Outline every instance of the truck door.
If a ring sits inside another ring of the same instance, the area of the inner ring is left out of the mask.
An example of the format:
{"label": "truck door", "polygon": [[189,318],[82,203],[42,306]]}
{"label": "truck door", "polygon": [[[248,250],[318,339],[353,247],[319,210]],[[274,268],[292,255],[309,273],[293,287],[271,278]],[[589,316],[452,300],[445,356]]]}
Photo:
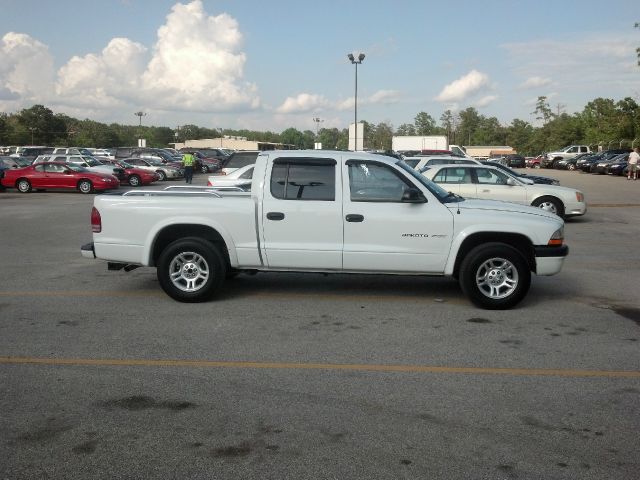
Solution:
{"label": "truck door", "polygon": [[343,226],[342,217],[342,190],[335,187],[341,184],[336,160],[332,158],[311,158],[281,157],[273,160],[264,186],[261,219],[263,230],[263,242],[266,262],[270,268],[321,270],[340,270],[342,265]]}
{"label": "truck door", "polygon": [[347,271],[374,271],[394,273],[442,273],[449,253],[453,228],[453,218],[449,209],[430,195],[421,203],[408,203],[404,193],[413,188],[423,189],[403,172],[386,163],[367,160],[354,159],[346,162],[343,167],[344,227],[343,269]]}

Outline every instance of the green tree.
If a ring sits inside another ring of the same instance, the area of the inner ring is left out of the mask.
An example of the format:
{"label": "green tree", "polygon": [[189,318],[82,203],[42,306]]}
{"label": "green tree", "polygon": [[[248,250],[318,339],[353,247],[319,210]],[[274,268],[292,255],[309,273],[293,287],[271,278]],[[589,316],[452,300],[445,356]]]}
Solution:
{"label": "green tree", "polygon": [[389,123],[381,122],[375,126],[372,130],[370,138],[370,144],[371,148],[378,150],[390,150],[391,148],[393,132],[393,128]]}
{"label": "green tree", "polygon": [[53,112],[42,105],[35,105],[30,108],[22,110],[17,116],[18,125],[24,132],[29,139],[29,143],[39,143],[45,145],[51,145],[55,143],[58,138],[66,136],[66,126],[62,120],[54,116]]}
{"label": "green tree", "polygon": [[538,96],[536,104],[536,108],[532,114],[536,115],[536,120],[542,120],[543,124],[547,124],[554,116],[554,115],[550,107],[546,96]]}
{"label": "green tree", "polygon": [[436,125],[436,123],[432,116],[425,112],[419,112],[414,119],[415,130],[417,135],[433,135]]}
{"label": "green tree", "polygon": [[401,124],[396,131],[396,135],[405,136],[411,136],[416,135],[416,130],[414,125],[412,124],[408,124],[404,123],[406,124]]}
{"label": "green tree", "polygon": [[441,125],[448,139],[449,143],[455,144],[455,138],[456,120],[455,116],[451,110],[447,110],[443,112],[440,118]]}

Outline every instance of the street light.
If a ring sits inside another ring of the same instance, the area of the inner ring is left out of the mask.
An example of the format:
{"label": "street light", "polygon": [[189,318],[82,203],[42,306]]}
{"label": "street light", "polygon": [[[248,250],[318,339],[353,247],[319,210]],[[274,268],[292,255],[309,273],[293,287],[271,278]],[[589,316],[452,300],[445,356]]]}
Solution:
{"label": "street light", "polygon": [[354,126],[355,133],[354,134],[354,151],[357,151],[357,124],[358,126],[357,119],[357,94],[358,82],[357,78],[358,64],[361,64],[365,57],[365,53],[359,53],[357,60],[351,52],[347,56],[351,63],[355,65],[355,89]]}
{"label": "street light", "polygon": [[37,129],[37,127],[28,127],[31,132],[31,145],[35,144],[34,143],[34,131],[38,130]]}
{"label": "street light", "polygon": [[134,115],[139,117],[139,126],[141,126],[142,118],[142,117],[148,115],[144,112],[140,111],[136,112],[135,111]]}

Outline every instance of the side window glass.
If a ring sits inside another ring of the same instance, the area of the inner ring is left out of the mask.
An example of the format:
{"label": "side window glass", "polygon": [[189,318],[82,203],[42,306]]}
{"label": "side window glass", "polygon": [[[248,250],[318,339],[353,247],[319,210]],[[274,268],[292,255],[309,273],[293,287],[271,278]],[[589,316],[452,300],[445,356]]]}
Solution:
{"label": "side window glass", "polygon": [[476,169],[478,181],[479,185],[480,184],[506,185],[507,181],[507,176],[499,171],[481,168],[478,169]]}
{"label": "side window glass", "polygon": [[288,163],[278,163],[273,165],[271,180],[271,193],[276,198],[287,200],[308,200],[331,201],[335,201],[335,164]]}
{"label": "side window glass", "polygon": [[44,165],[38,165],[34,167],[34,170],[38,172],[44,172]]}
{"label": "side window glass", "polygon": [[444,168],[434,176],[435,183],[448,184],[471,183],[469,174],[467,169],[463,168]]}
{"label": "side window glass", "polygon": [[253,174],[253,168],[249,168],[248,170],[241,175],[240,176],[239,178],[244,179],[251,179]]}
{"label": "side window glass", "polygon": [[391,168],[386,165],[373,163],[356,161],[348,161],[350,196],[352,202],[402,202],[402,198],[406,188],[414,186],[407,182]]}

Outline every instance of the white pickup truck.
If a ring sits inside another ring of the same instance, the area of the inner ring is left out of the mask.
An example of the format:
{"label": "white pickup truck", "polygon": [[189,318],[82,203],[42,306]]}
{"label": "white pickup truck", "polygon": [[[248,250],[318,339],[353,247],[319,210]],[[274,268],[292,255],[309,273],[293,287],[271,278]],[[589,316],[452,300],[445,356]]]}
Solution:
{"label": "white pickup truck", "polygon": [[91,216],[93,242],[82,246],[82,256],[106,260],[110,270],[130,270],[139,266],[156,267],[160,285],[170,297],[183,302],[205,301],[218,292],[225,279],[239,272],[278,271],[450,276],[458,279],[463,291],[479,307],[502,310],[516,305],[529,291],[532,272],[542,276],[559,273],[569,249],[564,243],[562,218],[538,208],[488,200],[467,200],[443,189],[395,158],[365,153],[315,150],[311,151],[267,151],[257,156],[250,192],[216,191],[206,187],[175,187],[160,191],[142,190],[96,196]]}

